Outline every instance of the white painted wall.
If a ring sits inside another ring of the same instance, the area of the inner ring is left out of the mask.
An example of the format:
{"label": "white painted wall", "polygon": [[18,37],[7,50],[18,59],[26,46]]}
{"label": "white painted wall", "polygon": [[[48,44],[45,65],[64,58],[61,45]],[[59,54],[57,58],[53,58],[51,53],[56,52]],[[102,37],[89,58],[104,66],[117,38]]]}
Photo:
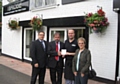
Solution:
{"label": "white painted wall", "polygon": [[22,27],[20,30],[14,31],[13,29],[13,31],[9,29],[8,24],[8,19],[9,21],[8,17],[4,17],[4,19],[2,19],[2,25],[3,23],[2,28],[2,46],[3,44],[2,49],[2,53],[4,53],[8,55],[16,57],[21,59],[22,55],[21,57],[22,52],[21,54],[22,48],[22,36],[21,38],[22,34],[21,36],[22,32]]}
{"label": "white painted wall", "polygon": [[[19,18],[21,22],[22,21],[25,20],[29,20],[34,16],[43,14],[43,19],[53,18],[64,17],[81,16],[85,15],[84,12],[88,13],[89,12],[96,12],[98,8],[96,7],[98,6],[102,6],[104,11],[106,12],[106,16],[107,16],[110,23],[110,24],[106,31],[104,35],[94,34],[90,34],[89,39],[89,49],[91,50],[93,67],[97,72],[97,76],[109,79],[114,80],[115,76],[116,61],[117,37],[117,27],[118,21],[117,23],[118,16],[117,18],[117,13],[113,12],[113,0],[88,0],[81,2],[64,5],[61,4],[61,0],[57,0],[57,3],[61,5],[54,8],[44,10],[24,12],[23,13],[15,14],[3,17],[2,28],[2,53],[3,53],[19,58],[21,58],[21,39],[22,29],[21,29],[18,31],[10,31],[8,28],[7,23],[10,17],[11,18]],[[4,6],[7,2],[7,0],[3,0],[3,4]],[[45,30],[46,31],[47,27]],[[45,39],[47,38],[46,36]]]}

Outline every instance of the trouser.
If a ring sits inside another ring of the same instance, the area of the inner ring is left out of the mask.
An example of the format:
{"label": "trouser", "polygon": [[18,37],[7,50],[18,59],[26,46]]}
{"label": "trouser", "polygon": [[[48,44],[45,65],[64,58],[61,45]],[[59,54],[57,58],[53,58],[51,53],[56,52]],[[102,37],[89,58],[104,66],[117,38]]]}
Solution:
{"label": "trouser", "polygon": [[39,76],[38,84],[44,84],[44,79],[46,70],[45,66],[44,68],[38,68],[32,67],[32,73],[31,80],[30,84],[35,84],[36,82],[37,76]]}
{"label": "trouser", "polygon": [[[60,68],[57,62],[57,66],[54,68],[50,68],[50,76],[52,84],[62,84],[62,80],[63,68],[61,66]],[[57,73],[57,74],[56,75],[56,73]]]}
{"label": "trouser", "polygon": [[74,81],[75,80],[70,80],[66,79],[65,82],[65,84],[75,84]]}
{"label": "trouser", "polygon": [[87,84],[88,80],[88,75],[84,75],[82,78],[80,73],[78,73],[76,77],[75,75],[75,84]]}

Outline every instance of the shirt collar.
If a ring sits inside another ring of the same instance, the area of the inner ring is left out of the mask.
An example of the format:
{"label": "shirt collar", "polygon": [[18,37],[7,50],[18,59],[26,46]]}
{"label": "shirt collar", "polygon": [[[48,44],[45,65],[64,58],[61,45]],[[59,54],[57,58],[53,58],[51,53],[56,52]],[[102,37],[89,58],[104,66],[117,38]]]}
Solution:
{"label": "shirt collar", "polygon": [[44,42],[44,40],[41,40],[39,39],[40,42]]}
{"label": "shirt collar", "polygon": [[54,42],[59,44],[60,42],[61,41],[56,42],[56,41]]}

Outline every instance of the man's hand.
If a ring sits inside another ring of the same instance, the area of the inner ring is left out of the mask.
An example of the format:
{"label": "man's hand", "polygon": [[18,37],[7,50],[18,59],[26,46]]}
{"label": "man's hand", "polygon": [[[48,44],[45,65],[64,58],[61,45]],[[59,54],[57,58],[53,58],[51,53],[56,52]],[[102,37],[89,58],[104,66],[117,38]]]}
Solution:
{"label": "man's hand", "polygon": [[62,58],[66,57],[64,56],[66,55],[62,55]]}
{"label": "man's hand", "polygon": [[84,75],[85,74],[81,73],[81,77],[84,77]]}
{"label": "man's hand", "polygon": [[77,72],[74,72],[74,75],[77,76]]}
{"label": "man's hand", "polygon": [[39,66],[37,62],[36,64],[35,62],[34,67],[38,68],[38,66]]}
{"label": "man's hand", "polygon": [[58,51],[58,56],[61,56],[61,53],[62,52]]}

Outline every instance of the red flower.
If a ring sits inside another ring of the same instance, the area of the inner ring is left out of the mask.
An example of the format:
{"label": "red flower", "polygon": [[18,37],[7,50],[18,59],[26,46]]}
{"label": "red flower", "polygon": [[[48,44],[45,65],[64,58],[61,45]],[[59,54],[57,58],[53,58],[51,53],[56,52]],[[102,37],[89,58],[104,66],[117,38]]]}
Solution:
{"label": "red flower", "polygon": [[104,16],[105,14],[105,13],[102,9],[102,8],[97,11],[97,12],[100,16]]}
{"label": "red flower", "polygon": [[90,17],[94,14],[90,13],[89,12],[88,17]]}

